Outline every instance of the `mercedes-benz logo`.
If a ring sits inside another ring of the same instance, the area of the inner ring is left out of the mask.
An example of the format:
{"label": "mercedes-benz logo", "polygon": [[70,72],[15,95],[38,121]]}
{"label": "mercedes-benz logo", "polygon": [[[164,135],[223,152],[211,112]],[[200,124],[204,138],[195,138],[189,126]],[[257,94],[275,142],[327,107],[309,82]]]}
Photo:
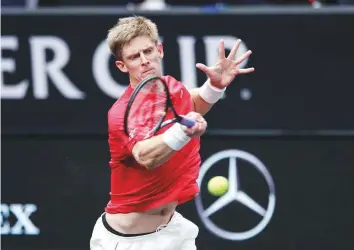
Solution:
{"label": "mercedes-benz logo", "polygon": [[[268,224],[273,214],[275,207],[275,186],[272,177],[263,163],[253,155],[247,152],[238,150],[224,150],[213,155],[202,164],[198,181],[200,188],[204,177],[208,170],[219,161],[226,159],[229,159],[228,175],[229,184],[229,188],[227,192],[208,207],[206,209],[203,205],[201,195],[198,195],[195,199],[197,211],[207,229],[218,236],[225,239],[236,241],[246,240],[255,236],[261,232]],[[255,213],[263,217],[259,223],[250,230],[242,232],[236,232],[228,231],[217,226],[211,221],[210,216],[232,202],[237,202],[242,204]],[[268,203],[267,208],[264,208],[243,191],[239,184],[239,178],[237,168],[237,160],[239,159],[246,161],[261,173],[269,188]]]}

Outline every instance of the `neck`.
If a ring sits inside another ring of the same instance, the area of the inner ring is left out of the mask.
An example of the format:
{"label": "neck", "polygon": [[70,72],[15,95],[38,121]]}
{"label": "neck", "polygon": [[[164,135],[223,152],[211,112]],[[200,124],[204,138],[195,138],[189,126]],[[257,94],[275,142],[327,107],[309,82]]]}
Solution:
{"label": "neck", "polygon": [[140,82],[136,79],[131,77],[129,77],[130,86],[134,89],[139,83]]}

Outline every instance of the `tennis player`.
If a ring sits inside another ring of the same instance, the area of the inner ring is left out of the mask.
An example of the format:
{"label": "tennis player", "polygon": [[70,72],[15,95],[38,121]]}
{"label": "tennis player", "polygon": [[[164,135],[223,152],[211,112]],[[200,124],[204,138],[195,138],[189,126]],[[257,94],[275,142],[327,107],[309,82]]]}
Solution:
{"label": "tennis player", "polygon": [[193,199],[199,192],[197,181],[201,160],[199,153],[200,147],[200,136],[206,131],[207,123],[203,117],[220,98],[227,87],[237,75],[253,72],[255,68],[239,69],[238,65],[252,54],[250,50],[235,60],[235,55],[242,41],[237,41],[229,55],[225,57],[224,43],[220,40],[219,57],[215,66],[208,66],[199,63],[195,66],[205,73],[208,79],[201,87],[188,91],[183,84],[171,76],[162,76],[169,88],[173,104],[179,114],[185,115],[197,121],[193,127],[188,128],[176,123],[167,128],[163,133],[141,141],[135,141],[133,136],[127,136],[124,132],[124,115],[128,100],[134,89],[143,79],[152,74],[161,76],[161,61],[164,55],[163,46],[158,41],[158,30],[156,24],[144,17],[134,16],[119,19],[117,24],[108,31],[107,41],[110,49],[115,58],[117,68],[124,73],[128,73],[130,83],[125,92],[113,105],[108,113],[108,126],[110,153],[111,181],[110,200],[106,207],[104,212],[98,219],[94,227],[90,242],[90,250],[121,250],[125,249],[134,250],[189,250],[196,249],[195,240],[198,234],[198,227],[175,210],[177,206]]}

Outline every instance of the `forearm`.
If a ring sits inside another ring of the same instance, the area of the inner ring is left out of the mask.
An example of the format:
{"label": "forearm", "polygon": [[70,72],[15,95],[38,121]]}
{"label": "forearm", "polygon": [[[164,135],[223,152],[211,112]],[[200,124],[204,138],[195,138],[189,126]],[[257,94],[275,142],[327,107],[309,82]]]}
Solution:
{"label": "forearm", "polygon": [[154,168],[166,162],[175,152],[179,150],[189,142],[191,138],[185,134],[180,125],[176,123],[167,130],[162,134],[153,137],[142,141],[137,142],[133,148],[132,152],[135,159],[140,165],[144,166],[148,169]]}
{"label": "forearm", "polygon": [[136,160],[140,165],[144,166],[149,169],[153,168],[167,161],[176,151],[171,148],[165,143],[163,139],[163,134],[156,136],[149,139],[141,141],[136,144],[133,149],[133,155]]}
{"label": "forearm", "polygon": [[215,104],[211,104],[207,102],[200,96],[199,92],[200,88],[194,88],[189,91],[193,102],[194,104],[194,111],[199,113],[204,116],[213,106]]}
{"label": "forearm", "polygon": [[227,88],[220,89],[212,86],[208,80],[204,85],[198,88],[192,89],[189,91],[191,96],[191,98],[194,103],[195,112],[197,112],[203,115],[205,115],[221,97],[226,89]]}

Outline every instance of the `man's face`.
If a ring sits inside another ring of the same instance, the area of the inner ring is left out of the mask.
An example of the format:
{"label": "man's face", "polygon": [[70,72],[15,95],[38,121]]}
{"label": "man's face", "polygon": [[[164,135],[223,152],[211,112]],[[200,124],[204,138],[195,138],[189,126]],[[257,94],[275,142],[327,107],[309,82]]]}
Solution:
{"label": "man's face", "polygon": [[154,43],[150,38],[145,36],[141,36],[133,39],[123,47],[122,52],[122,61],[116,61],[116,65],[122,72],[129,73],[130,77],[131,84],[137,84],[149,75],[153,74],[161,76],[161,61],[163,57],[163,51],[162,44],[158,43],[159,44]]}

